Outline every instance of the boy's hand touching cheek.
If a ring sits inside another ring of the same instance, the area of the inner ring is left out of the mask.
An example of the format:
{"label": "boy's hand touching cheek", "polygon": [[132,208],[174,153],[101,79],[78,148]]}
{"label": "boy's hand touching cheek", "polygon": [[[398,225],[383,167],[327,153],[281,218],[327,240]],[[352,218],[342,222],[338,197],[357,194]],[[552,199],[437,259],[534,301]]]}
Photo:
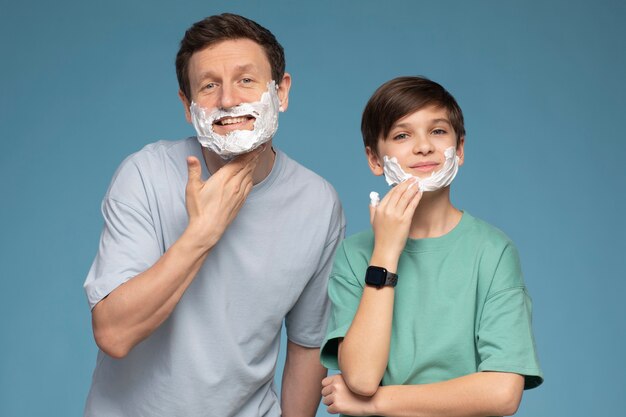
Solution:
{"label": "boy's hand touching cheek", "polygon": [[419,189],[417,181],[412,178],[392,188],[376,207],[370,206],[370,217],[375,237],[375,243],[371,261],[372,265],[384,267],[390,271],[396,272],[397,262],[407,240],[413,216],[423,194]]}

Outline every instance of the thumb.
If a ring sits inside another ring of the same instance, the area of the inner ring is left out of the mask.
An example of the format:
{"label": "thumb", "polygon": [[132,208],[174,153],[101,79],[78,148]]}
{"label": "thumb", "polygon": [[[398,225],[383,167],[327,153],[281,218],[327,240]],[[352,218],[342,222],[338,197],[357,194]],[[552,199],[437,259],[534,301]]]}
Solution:
{"label": "thumb", "polygon": [[370,203],[369,207],[370,215],[370,223],[373,225],[376,209],[380,202],[380,198],[378,193],[376,192],[371,192],[369,196],[370,198]]}
{"label": "thumb", "polygon": [[201,183],[201,166],[199,160],[195,157],[191,156],[187,158],[188,176],[188,184]]}

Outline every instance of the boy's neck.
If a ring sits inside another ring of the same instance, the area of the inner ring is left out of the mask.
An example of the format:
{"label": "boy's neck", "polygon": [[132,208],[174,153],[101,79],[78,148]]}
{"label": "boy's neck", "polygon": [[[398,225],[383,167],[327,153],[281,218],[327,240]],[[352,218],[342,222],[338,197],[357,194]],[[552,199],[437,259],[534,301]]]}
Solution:
{"label": "boy's neck", "polygon": [[424,193],[420,202],[414,214],[408,237],[414,239],[433,238],[442,236],[450,232],[459,222],[462,216],[462,212],[453,206],[450,200],[450,187],[446,187],[440,190]]}

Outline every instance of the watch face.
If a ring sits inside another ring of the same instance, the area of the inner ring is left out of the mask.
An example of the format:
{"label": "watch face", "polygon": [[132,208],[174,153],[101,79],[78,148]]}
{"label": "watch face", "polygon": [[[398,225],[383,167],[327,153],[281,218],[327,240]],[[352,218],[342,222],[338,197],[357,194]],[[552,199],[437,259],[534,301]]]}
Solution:
{"label": "watch face", "polygon": [[366,281],[365,279],[366,284],[377,286],[382,286],[385,284],[387,272],[384,268],[370,266],[367,270],[366,275]]}

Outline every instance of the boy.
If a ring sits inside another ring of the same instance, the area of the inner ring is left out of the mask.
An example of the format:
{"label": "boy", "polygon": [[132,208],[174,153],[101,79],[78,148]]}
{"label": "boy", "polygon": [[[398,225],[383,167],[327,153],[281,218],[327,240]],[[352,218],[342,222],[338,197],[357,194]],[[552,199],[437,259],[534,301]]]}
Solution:
{"label": "boy", "polygon": [[486,416],[515,414],[524,388],[533,388],[542,383],[542,374],[536,357],[531,326],[531,302],[524,285],[517,252],[513,244],[501,231],[451,205],[450,184],[464,160],[465,129],[461,110],[453,97],[439,84],[420,77],[400,77],[385,83],[373,94],[364,111],[361,126],[369,167],[375,175],[385,175],[388,184],[397,184],[378,204],[374,198],[371,210],[372,229],[346,239],[337,251],[329,287],[332,311],[322,351],[322,363],[343,373],[324,379],[322,393],[329,412],[356,415],[423,415]]}

